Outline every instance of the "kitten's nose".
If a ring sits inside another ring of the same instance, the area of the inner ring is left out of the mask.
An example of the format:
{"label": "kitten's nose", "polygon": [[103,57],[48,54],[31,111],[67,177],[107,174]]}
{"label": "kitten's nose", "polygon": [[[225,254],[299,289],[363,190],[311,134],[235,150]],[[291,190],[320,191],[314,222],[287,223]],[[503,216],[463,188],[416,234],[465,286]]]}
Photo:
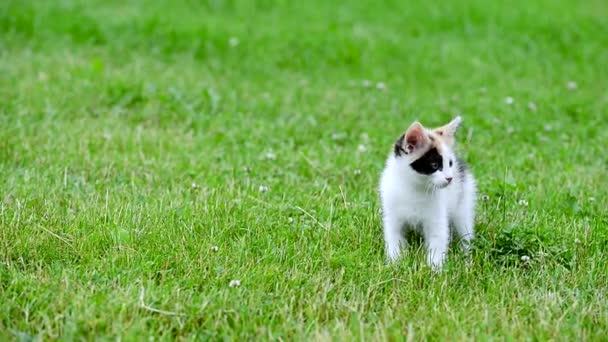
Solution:
{"label": "kitten's nose", "polygon": [[453,177],[446,177],[446,179],[449,185],[449,182],[450,184],[453,179]]}

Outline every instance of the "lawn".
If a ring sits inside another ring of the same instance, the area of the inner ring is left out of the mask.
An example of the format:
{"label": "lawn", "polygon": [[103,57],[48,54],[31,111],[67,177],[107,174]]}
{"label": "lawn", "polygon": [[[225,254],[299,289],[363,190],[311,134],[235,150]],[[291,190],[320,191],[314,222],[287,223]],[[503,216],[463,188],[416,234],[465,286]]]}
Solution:
{"label": "lawn", "polygon": [[[498,3],[479,0],[442,2],[370,1],[231,1],[5,0],[0,3],[0,340],[144,339],[421,340],[606,340],[608,336],[608,188],[605,184],[608,164],[608,4],[604,1],[545,0]],[[464,119],[458,146],[476,176],[480,190],[472,267],[465,267],[464,256],[454,247],[443,272],[434,275],[425,265],[419,242],[395,267],[386,264],[377,189],[381,169],[394,141],[415,118],[430,126],[441,125],[459,113]]]}

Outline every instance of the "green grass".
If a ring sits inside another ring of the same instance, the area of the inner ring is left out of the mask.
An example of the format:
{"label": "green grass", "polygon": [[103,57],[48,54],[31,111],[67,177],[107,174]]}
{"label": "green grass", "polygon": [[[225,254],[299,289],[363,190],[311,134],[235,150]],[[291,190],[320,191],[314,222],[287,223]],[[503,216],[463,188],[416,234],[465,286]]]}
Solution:
{"label": "green grass", "polygon": [[[10,340],[119,338],[132,341],[150,336],[165,339],[411,339],[452,340],[605,340],[608,335],[608,190],[607,186],[608,98],[608,7],[604,1],[519,1],[502,5],[480,0],[455,2],[295,1],[119,1],[85,0],[41,1],[4,0],[0,5],[0,338]],[[391,144],[415,118],[430,126],[443,124],[456,114],[464,115],[465,127],[459,134],[460,148],[475,173],[485,201],[480,201],[476,223],[478,234],[472,268],[465,268],[462,255],[455,249],[444,272],[432,275],[419,249],[391,268],[385,263],[377,189],[378,179]],[[229,287],[231,280],[240,280],[241,287]]]}

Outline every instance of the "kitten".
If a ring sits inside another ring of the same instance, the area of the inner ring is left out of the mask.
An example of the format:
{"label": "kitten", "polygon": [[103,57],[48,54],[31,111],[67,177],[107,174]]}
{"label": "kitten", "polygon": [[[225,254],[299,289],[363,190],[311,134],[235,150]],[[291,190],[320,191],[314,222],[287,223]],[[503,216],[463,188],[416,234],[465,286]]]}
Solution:
{"label": "kitten", "polygon": [[404,238],[404,230],[412,230],[420,232],[424,239],[427,252],[427,263],[435,270],[441,269],[447,252],[451,233],[450,226],[454,228],[455,232],[460,237],[460,245],[465,254],[469,255],[470,243],[474,236],[474,217],[476,190],[475,180],[464,162],[454,154],[454,136],[462,120],[459,116],[444,126],[434,129],[427,129],[418,122],[414,122],[396,142],[388,159],[380,181],[380,195],[382,204],[384,235],[387,255],[390,261],[396,261],[401,253],[401,249],[407,247],[407,242]]}

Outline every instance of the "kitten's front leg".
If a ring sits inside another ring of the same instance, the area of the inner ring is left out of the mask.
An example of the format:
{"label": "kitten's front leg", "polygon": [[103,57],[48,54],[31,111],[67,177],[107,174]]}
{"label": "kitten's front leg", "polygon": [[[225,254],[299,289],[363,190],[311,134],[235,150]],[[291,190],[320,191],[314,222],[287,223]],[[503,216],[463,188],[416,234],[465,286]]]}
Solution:
{"label": "kitten's front leg", "polygon": [[401,230],[403,222],[395,217],[385,213],[383,218],[384,230],[384,236],[387,256],[389,261],[393,262],[397,260],[400,256],[402,247],[406,247],[406,242],[402,235]]}
{"label": "kitten's front leg", "polygon": [[470,253],[471,243],[474,237],[474,220],[473,213],[469,211],[469,212],[462,210],[455,216],[453,220],[455,229],[460,241],[459,240],[460,247],[465,254],[468,259],[470,257]]}
{"label": "kitten's front leg", "polygon": [[447,217],[442,214],[440,218],[429,218],[424,224],[424,231],[425,243],[427,251],[427,264],[435,270],[441,270],[445,259],[449,242],[449,229]]}

